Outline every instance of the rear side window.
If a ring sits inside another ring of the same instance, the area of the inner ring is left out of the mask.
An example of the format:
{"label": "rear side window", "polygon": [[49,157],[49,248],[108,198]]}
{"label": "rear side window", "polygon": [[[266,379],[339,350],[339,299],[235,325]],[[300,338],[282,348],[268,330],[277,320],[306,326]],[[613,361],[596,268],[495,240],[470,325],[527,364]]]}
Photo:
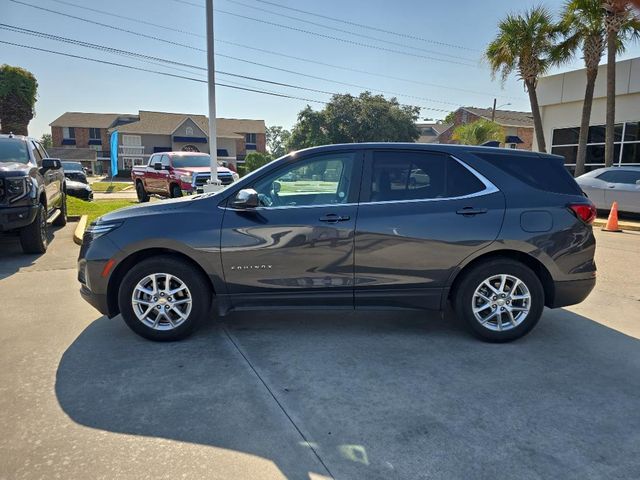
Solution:
{"label": "rear side window", "polygon": [[582,195],[582,191],[573,178],[565,168],[562,159],[553,157],[533,155],[510,155],[493,153],[475,153],[475,155],[490,163],[504,172],[534,188],[545,191],[564,194],[573,194]]}
{"label": "rear side window", "polygon": [[619,183],[635,185],[640,179],[640,170],[636,172],[628,170],[610,170],[603,173],[596,177],[601,180],[612,183]]}
{"label": "rear side window", "polygon": [[395,201],[459,197],[479,192],[485,188],[484,184],[466,168],[452,158],[443,154],[423,152],[383,151],[374,153],[370,194],[371,201]]}

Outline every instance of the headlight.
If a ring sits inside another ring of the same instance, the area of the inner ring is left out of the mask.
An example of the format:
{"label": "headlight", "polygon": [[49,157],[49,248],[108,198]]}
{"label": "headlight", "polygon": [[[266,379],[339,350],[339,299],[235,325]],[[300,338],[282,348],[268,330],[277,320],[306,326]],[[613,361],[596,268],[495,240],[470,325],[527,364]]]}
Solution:
{"label": "headlight", "polygon": [[91,239],[95,239],[108,233],[114,230],[123,224],[120,222],[118,223],[104,223],[106,224],[98,223],[92,223],[85,231],[85,236],[91,237]]}
{"label": "headlight", "polygon": [[193,179],[192,175],[191,174],[187,174],[185,175],[180,175],[180,177],[179,177],[182,182],[191,184]]}
{"label": "headlight", "polygon": [[31,182],[30,178],[6,178],[5,181],[5,191],[8,198],[10,202],[16,201],[21,198],[27,195],[31,187]]}
{"label": "headlight", "polygon": [[232,177],[234,182],[239,180],[240,177],[238,173],[234,172],[232,172]]}

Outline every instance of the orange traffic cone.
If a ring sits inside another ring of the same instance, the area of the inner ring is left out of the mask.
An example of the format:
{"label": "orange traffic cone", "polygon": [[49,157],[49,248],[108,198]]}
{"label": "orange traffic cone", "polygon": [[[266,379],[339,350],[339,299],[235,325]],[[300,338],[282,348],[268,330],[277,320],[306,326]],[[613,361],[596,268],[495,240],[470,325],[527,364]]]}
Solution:
{"label": "orange traffic cone", "polygon": [[618,206],[617,201],[614,201],[606,224],[602,229],[603,231],[616,232],[623,232],[619,227],[618,222]]}

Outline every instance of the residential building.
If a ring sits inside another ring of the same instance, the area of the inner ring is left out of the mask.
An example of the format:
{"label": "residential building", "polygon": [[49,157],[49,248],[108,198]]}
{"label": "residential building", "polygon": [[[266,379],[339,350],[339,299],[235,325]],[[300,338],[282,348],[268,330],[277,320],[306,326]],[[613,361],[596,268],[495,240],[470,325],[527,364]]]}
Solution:
{"label": "residential building", "polygon": [[[542,119],[544,135],[548,150],[552,153],[564,156],[567,167],[572,171],[575,167],[578,141],[586,83],[586,73],[584,68],[559,74],[544,77],[539,80],[537,89]],[[640,57],[616,62],[616,101],[614,165],[640,165]],[[600,65],[595,86],[588,138],[586,165],[587,171],[604,166],[604,152],[606,113],[606,65]]]}
{"label": "residential building", "polygon": [[418,140],[415,141],[418,143],[440,143],[439,140],[440,135],[451,127],[451,124],[440,123],[436,122],[431,122],[429,123],[416,123],[416,126],[420,132],[420,136]]}
{"label": "residential building", "polygon": [[[95,160],[82,162],[94,173],[108,173],[110,169],[110,136],[114,131],[118,131],[118,159],[120,172],[129,170],[135,165],[147,164],[150,154],[165,151],[196,151],[209,153],[208,132],[209,125],[207,117],[203,115],[147,111],[139,111],[137,115],[121,114],[106,114],[67,112],[51,123],[53,142],[54,147],[75,148],[93,148],[98,152]],[[242,162],[249,151],[266,152],[266,129],[264,120],[233,119],[217,118],[217,154],[218,158],[234,165]]]}
{"label": "residential building", "polygon": [[496,109],[494,115],[491,108],[462,107],[454,112],[454,120],[451,128],[441,133],[439,137],[439,143],[458,143],[451,138],[455,127],[464,124],[472,123],[480,119],[493,120],[505,129],[505,139],[500,144],[501,147],[528,150],[532,149],[534,133],[533,119],[530,112],[525,112]]}
{"label": "residential building", "polygon": [[64,161],[72,161],[81,162],[83,166],[89,169],[91,166],[96,164],[98,158],[96,149],[86,148],[50,147],[46,149],[50,158],[58,158]]}

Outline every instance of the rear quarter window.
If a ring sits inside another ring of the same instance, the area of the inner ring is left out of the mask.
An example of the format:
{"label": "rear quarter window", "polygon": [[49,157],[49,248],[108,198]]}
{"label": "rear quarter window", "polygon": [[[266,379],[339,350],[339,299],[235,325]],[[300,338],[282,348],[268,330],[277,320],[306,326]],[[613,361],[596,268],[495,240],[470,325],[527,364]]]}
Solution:
{"label": "rear quarter window", "polygon": [[499,153],[483,153],[475,153],[475,155],[501,170],[510,176],[536,189],[556,193],[578,195],[582,195],[582,191],[573,178],[565,168],[562,159],[558,157],[531,155],[511,155]]}

